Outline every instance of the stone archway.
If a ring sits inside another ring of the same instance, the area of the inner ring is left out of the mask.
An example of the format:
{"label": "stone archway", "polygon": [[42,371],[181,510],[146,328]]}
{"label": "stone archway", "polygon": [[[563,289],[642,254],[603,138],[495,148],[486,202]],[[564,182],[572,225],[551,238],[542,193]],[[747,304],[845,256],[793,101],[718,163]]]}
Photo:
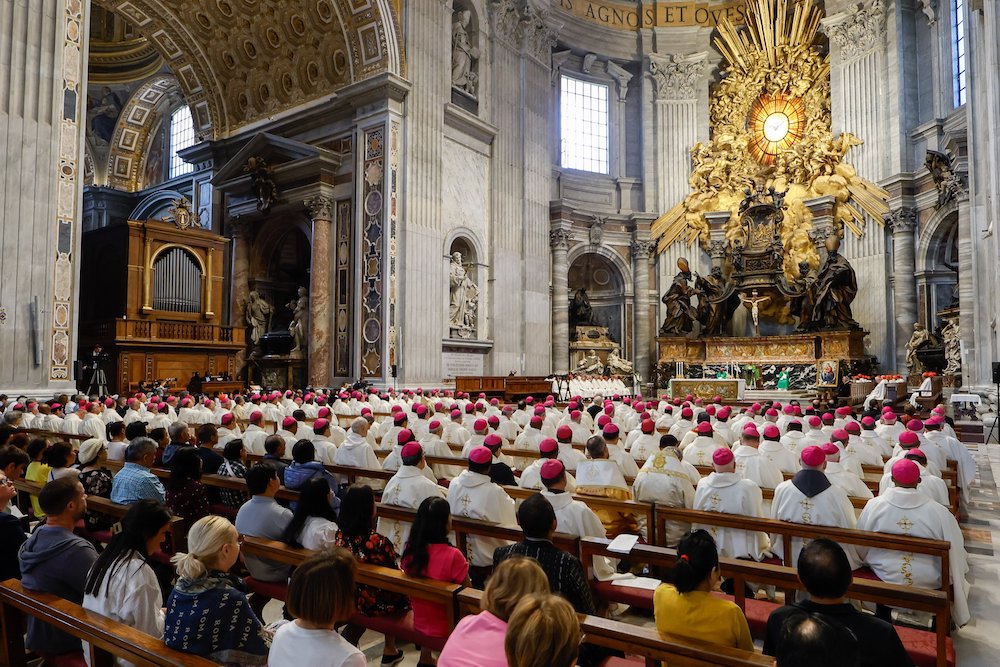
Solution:
{"label": "stone archway", "polygon": [[951,206],[940,211],[933,217],[921,235],[918,244],[916,263],[916,272],[918,307],[918,321],[932,330],[937,326],[939,318],[937,313],[941,310],[957,304],[958,292],[959,263],[962,261],[958,251],[958,214],[957,207]]}
{"label": "stone archway", "polygon": [[[631,292],[628,288],[630,283],[618,265],[605,255],[593,252],[584,252],[571,261],[568,276],[568,289],[570,301],[579,289],[586,289],[594,314],[595,319],[600,325],[608,328],[610,338],[620,345],[622,357],[630,358],[632,354],[632,335],[631,326],[633,301]],[[572,367],[576,360],[571,360]]]}

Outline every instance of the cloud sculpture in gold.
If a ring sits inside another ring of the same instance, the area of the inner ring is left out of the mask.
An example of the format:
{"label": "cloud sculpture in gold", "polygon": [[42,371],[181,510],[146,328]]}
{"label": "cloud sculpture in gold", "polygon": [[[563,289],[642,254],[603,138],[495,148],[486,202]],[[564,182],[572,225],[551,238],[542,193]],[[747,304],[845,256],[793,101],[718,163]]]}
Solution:
{"label": "cloud sculpture in gold", "polygon": [[865,232],[866,214],[880,225],[888,212],[886,191],[863,178],[843,159],[851,148],[863,142],[849,132],[834,136],[831,131],[829,55],[823,55],[815,42],[823,11],[809,0],[790,3],[785,0],[747,0],[746,25],[739,28],[725,18],[719,24],[715,44],[725,60],[720,80],[713,88],[710,101],[711,140],[693,145],[691,152],[693,168],[689,177],[690,195],[656,220],[651,228],[661,253],[677,241],[700,242],[707,249],[710,231],[704,213],[716,211],[732,211],[726,231],[728,240],[740,234],[738,209],[746,188],[756,183],[787,192],[781,239],[785,249],[785,273],[791,279],[798,278],[801,261],[815,268],[820,260],[810,236],[813,217],[804,202],[819,197],[834,197],[834,231],[842,237],[845,226],[859,237]]}

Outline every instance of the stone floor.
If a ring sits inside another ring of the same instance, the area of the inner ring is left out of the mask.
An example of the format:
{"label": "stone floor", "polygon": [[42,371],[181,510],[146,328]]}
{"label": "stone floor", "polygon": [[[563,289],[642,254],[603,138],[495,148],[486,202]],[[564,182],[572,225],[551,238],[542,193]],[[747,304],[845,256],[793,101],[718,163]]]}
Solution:
{"label": "stone floor", "polygon": [[[996,555],[1000,544],[1000,501],[996,480],[1000,479],[1000,444],[972,445],[978,465],[978,476],[971,493],[969,515],[962,525],[969,554],[970,572],[968,576],[970,587],[970,605],[973,621],[953,635],[958,667],[994,667],[1000,664],[1000,558]],[[382,636],[368,631],[362,638],[361,645],[369,660],[370,667],[377,667],[380,662],[382,647]],[[403,647],[406,655],[398,667],[416,667],[419,655],[411,644]],[[269,622],[280,618],[280,607],[272,601],[265,610],[265,620]],[[623,620],[643,625],[652,625],[652,619],[627,613]]]}

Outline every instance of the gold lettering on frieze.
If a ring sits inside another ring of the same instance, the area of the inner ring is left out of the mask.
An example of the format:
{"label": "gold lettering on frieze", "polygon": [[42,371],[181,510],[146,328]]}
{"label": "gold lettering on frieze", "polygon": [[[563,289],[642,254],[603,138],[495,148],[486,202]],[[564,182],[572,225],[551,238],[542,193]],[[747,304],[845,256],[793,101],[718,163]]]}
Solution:
{"label": "gold lettering on frieze", "polygon": [[735,24],[745,23],[745,3],[741,1],[733,2],[661,2],[638,8],[632,3],[608,0],[552,0],[553,6],[575,17],[607,28],[630,31],[663,27],[716,26],[724,17]]}

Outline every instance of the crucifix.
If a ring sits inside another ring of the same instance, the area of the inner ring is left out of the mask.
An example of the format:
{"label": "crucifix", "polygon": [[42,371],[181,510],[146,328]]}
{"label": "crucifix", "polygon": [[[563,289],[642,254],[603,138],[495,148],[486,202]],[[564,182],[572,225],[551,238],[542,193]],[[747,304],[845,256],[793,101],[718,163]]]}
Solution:
{"label": "crucifix", "polygon": [[753,290],[751,294],[751,299],[741,294],[740,297],[741,302],[750,310],[754,327],[754,336],[759,336],[759,304],[770,300],[769,296],[760,297],[757,290]]}

